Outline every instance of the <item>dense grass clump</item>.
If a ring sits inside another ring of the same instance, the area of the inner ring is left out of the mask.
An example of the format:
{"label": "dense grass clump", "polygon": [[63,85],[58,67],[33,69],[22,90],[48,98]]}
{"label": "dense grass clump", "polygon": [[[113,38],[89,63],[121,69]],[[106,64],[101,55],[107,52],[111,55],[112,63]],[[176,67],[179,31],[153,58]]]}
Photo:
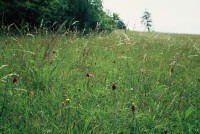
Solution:
{"label": "dense grass clump", "polygon": [[128,32],[126,34],[121,31],[115,31],[108,35],[103,34],[95,35],[86,35],[83,37],[76,36],[52,35],[36,35],[28,34],[25,36],[8,36],[0,37],[0,133],[109,133],[184,133],[200,133],[200,45],[200,35],[185,35],[150,33]]}

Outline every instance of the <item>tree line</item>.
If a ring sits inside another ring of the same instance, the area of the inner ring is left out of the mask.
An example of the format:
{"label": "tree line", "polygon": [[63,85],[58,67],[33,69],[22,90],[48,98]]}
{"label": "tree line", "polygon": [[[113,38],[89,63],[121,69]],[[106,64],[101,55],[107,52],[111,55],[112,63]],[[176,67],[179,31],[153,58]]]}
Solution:
{"label": "tree line", "polygon": [[[6,25],[14,24],[20,27],[26,26],[33,27],[40,27],[41,23],[47,27],[53,26],[55,24],[63,24],[61,23],[67,20],[68,25],[72,23],[73,22],[77,22],[72,24],[76,25],[76,26],[78,30],[89,29],[95,29],[97,26],[97,24],[101,24],[101,25],[98,30],[111,30],[117,28],[125,28],[125,24],[121,20],[117,14],[109,15],[103,10],[102,1],[103,0],[1,0],[0,3],[0,13],[1,23],[0,21],[1,26]],[[118,21],[115,21],[117,17]]]}

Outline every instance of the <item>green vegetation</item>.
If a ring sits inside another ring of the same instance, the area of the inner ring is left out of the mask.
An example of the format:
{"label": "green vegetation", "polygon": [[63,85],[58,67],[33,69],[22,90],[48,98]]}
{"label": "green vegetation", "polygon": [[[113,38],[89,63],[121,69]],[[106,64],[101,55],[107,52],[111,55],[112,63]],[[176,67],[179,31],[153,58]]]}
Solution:
{"label": "green vegetation", "polygon": [[148,30],[148,32],[153,31],[152,25],[153,26],[152,24],[151,13],[146,10],[145,9],[144,14],[141,18],[142,19],[141,23],[143,24],[146,30]]}
{"label": "green vegetation", "polygon": [[0,133],[109,133],[135,133],[139,134],[146,133],[200,133],[200,56],[200,35],[179,35],[173,34],[147,33],[131,32],[115,31],[110,34],[90,34],[82,37],[75,34],[68,36],[64,34],[37,34],[17,35],[19,36],[8,35],[0,37]]}
{"label": "green vegetation", "polygon": [[109,16],[104,10],[103,12],[102,0],[30,0],[0,0],[0,27],[8,26],[14,24],[21,29],[24,28],[32,31],[36,28],[47,27],[53,29],[59,27],[63,22],[67,20],[67,26],[74,23],[73,27],[79,31],[84,30],[87,32],[92,29],[93,31],[97,27],[97,23],[101,21],[101,27],[97,30],[108,30],[110,31],[118,27],[118,25],[122,25],[124,23],[116,24],[116,23],[112,14]]}

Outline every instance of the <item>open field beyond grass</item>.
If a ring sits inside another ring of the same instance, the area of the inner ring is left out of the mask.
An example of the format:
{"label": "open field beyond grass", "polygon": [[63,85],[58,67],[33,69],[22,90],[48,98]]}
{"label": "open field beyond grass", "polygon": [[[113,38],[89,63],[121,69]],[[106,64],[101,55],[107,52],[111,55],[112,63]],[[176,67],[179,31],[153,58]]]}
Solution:
{"label": "open field beyond grass", "polygon": [[200,133],[200,35],[184,35],[151,33],[127,32],[126,34],[122,31],[115,31],[110,34],[88,35],[82,37],[74,36],[67,37],[63,35],[34,35],[28,34],[24,36],[10,36],[0,37],[0,133],[84,133],[86,134],[91,133],[114,134],[119,133],[123,134],[134,133],[138,134],[151,133],[191,133],[196,134]]}

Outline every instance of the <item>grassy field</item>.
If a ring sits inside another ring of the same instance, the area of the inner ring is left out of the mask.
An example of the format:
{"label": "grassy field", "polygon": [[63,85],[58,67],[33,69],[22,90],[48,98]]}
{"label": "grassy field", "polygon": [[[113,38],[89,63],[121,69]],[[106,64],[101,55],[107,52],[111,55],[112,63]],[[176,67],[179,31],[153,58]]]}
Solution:
{"label": "grassy field", "polygon": [[187,35],[152,33],[128,32],[125,35],[124,31],[115,31],[110,34],[94,34],[81,37],[74,35],[69,36],[59,35],[35,35],[29,34],[22,36],[14,36],[10,35],[0,37],[0,133],[73,133],[82,134],[80,133],[125,134],[134,133],[138,134],[161,133],[185,133],[200,134],[200,35]]}

